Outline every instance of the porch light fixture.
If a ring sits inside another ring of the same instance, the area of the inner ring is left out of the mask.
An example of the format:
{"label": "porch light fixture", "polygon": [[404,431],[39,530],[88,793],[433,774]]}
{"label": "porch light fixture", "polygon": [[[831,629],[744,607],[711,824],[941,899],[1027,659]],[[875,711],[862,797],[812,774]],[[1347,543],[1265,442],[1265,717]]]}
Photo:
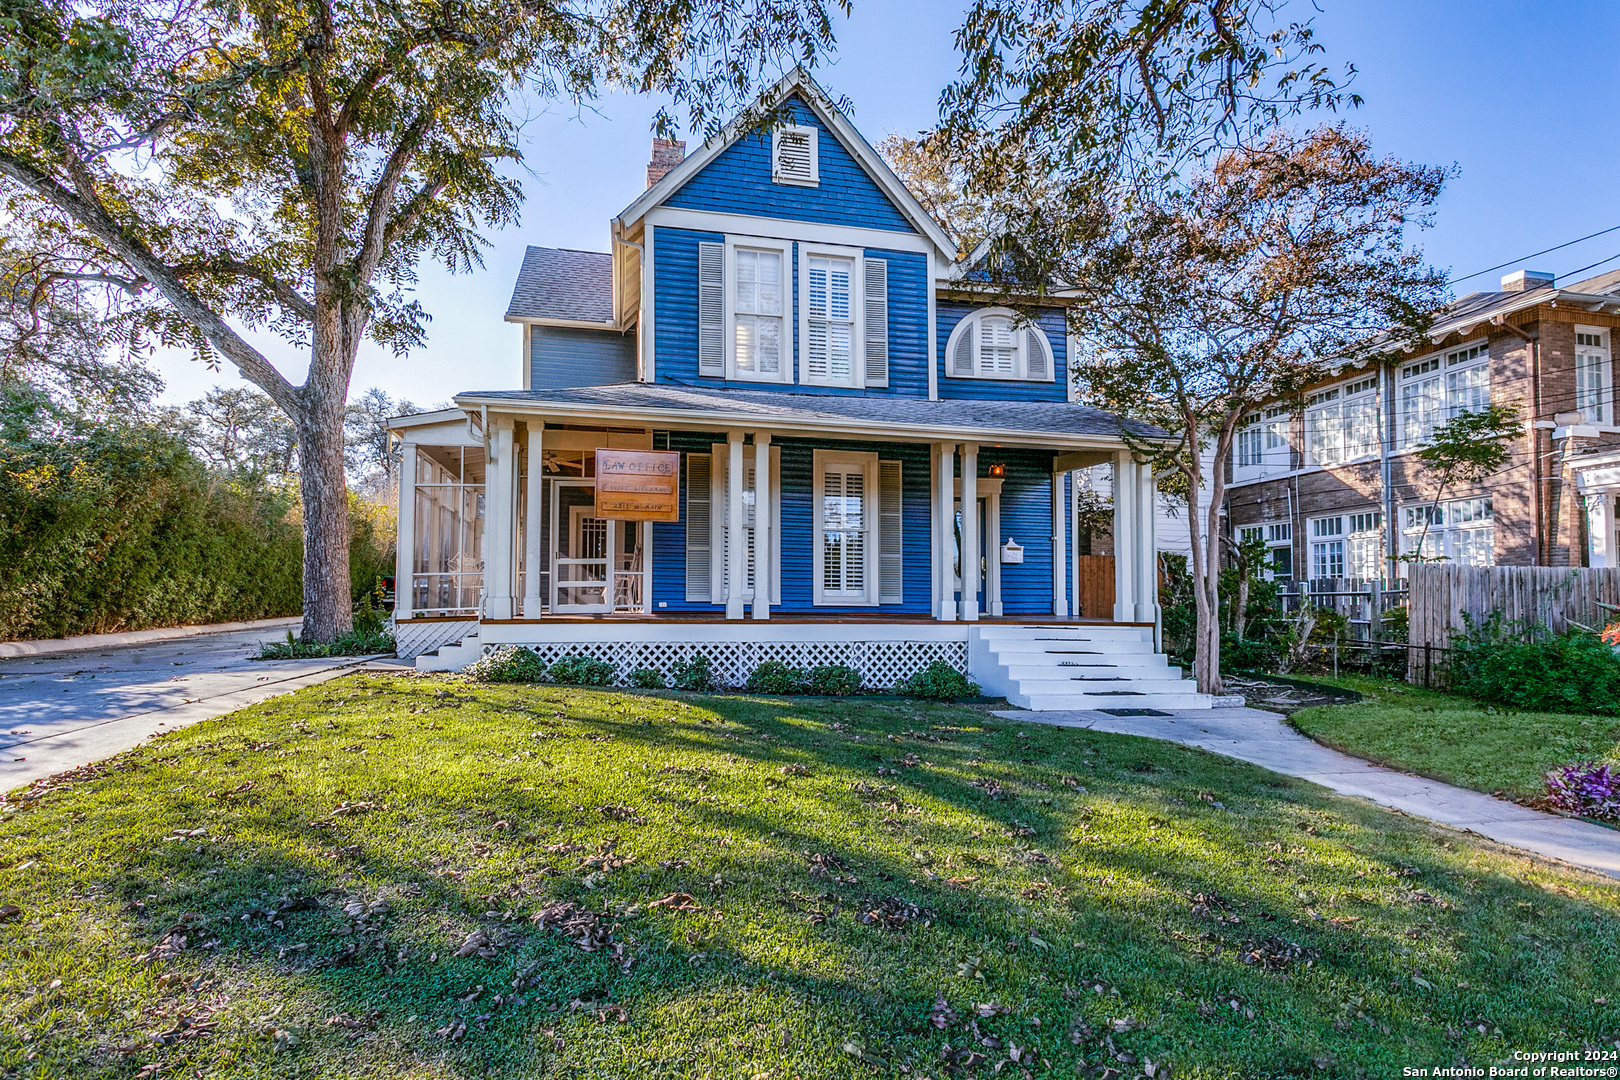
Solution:
{"label": "porch light fixture", "polygon": [[1005,474],[1005,467],[1004,463],[994,463],[989,466],[988,471],[989,476],[994,477],[1003,477]]}

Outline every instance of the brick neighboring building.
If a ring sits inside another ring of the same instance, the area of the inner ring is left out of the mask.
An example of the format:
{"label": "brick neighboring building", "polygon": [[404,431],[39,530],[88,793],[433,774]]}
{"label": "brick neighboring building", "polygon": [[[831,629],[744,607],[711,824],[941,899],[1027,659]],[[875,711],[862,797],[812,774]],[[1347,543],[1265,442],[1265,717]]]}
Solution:
{"label": "brick neighboring building", "polygon": [[[1230,463],[1226,521],[1235,539],[1259,534],[1271,548],[1274,574],[1289,579],[1398,579],[1405,565],[1392,557],[1415,550],[1425,518],[1432,518],[1422,550],[1474,565],[1620,566],[1620,423],[1614,403],[1613,333],[1620,324],[1620,270],[1559,288],[1550,275],[1520,272],[1502,278],[1502,291],[1470,294],[1453,303],[1431,332],[1432,349],[1347,367],[1307,391],[1302,402],[1264,405],[1244,420]],[[1525,426],[1510,442],[1511,461],[1486,482],[1447,490],[1438,516],[1432,512],[1436,484],[1414,455],[1435,424],[1491,401],[1517,408]]]}

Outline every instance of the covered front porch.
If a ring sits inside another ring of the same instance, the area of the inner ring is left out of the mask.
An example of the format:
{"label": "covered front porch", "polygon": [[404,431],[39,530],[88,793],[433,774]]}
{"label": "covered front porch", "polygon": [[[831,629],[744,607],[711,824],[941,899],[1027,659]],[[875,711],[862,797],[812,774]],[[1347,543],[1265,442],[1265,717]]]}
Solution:
{"label": "covered front porch", "polygon": [[[903,407],[921,416],[876,416],[870,399],[709,392],[673,399],[664,388],[605,388],[462,397],[457,410],[395,420],[405,460],[400,500],[396,630],[402,657],[432,652],[477,634],[478,645],[656,640],[679,646],[704,640],[802,642],[807,657],[814,642],[952,642],[965,663],[968,634],[948,627],[985,622],[1157,624],[1152,472],[1080,406],[918,402]],[[1114,470],[1114,601],[1111,610],[1086,610],[1080,586],[1072,471],[1106,463]],[[664,515],[614,512],[598,486],[624,487],[598,467],[618,452],[644,454],[674,498]],[[1094,422],[1098,430],[1061,430],[1054,411]]]}

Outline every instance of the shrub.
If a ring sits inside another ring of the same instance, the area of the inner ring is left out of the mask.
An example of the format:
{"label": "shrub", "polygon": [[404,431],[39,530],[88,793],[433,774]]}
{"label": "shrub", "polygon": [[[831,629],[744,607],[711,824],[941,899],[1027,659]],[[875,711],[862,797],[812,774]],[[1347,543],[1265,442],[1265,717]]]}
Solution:
{"label": "shrub", "polygon": [[615,664],[581,655],[569,655],[561,658],[550,667],[546,674],[551,682],[590,686],[605,686],[611,683],[616,672]]}
{"label": "shrub", "polygon": [[297,639],[291,630],[287,631],[285,641],[262,643],[256,660],[273,660],[385,654],[394,652],[396,645],[393,635],[384,629],[355,628],[340,635],[332,643],[306,642]]}
{"label": "shrub", "polygon": [[805,672],[780,661],[765,661],[756,666],[745,683],[745,689],[753,693],[777,695],[792,695],[808,693],[808,678]]}
{"label": "shrub", "polygon": [[895,689],[898,693],[908,696],[928,699],[943,700],[974,696],[979,693],[980,687],[943,660],[936,660],[897,685]]}
{"label": "shrub", "polygon": [[537,683],[542,681],[546,674],[546,666],[533,650],[519,646],[502,645],[463,670],[463,675],[474,682],[493,683]]}
{"label": "shrub", "polygon": [[643,689],[664,689],[668,688],[668,682],[664,675],[655,669],[647,667],[639,667],[629,672],[627,677],[628,685],[634,688]]}
{"label": "shrub", "polygon": [[806,678],[806,693],[829,696],[844,696],[859,693],[864,678],[860,672],[850,666],[839,664],[825,664],[811,668]]}
{"label": "shrub", "polygon": [[1620,820],[1620,775],[1613,774],[1608,766],[1586,763],[1556,769],[1546,775],[1549,801],[1555,808],[1571,813],[1604,820]]}
{"label": "shrub", "polygon": [[671,665],[671,671],[675,688],[680,690],[701,692],[716,688],[712,667],[712,662],[706,654],[698,653],[686,660],[678,661]]}
{"label": "shrub", "polygon": [[1591,634],[1577,630],[1555,637],[1504,638],[1494,622],[1454,641],[1449,664],[1454,689],[1466,696],[1526,710],[1620,715],[1620,662],[1613,650]]}
{"label": "shrub", "polygon": [[1221,636],[1221,665],[1223,670],[1266,670],[1275,665],[1280,658],[1280,651],[1275,644],[1267,640],[1241,639],[1229,633]]}

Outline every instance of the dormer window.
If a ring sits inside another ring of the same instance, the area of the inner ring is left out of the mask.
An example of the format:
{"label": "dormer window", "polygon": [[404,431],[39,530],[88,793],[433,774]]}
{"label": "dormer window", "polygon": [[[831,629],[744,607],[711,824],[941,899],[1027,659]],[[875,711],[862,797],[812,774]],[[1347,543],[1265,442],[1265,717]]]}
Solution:
{"label": "dormer window", "polygon": [[948,375],[954,378],[1051,382],[1054,376],[1052,347],[1044,331],[1033,323],[1020,320],[1016,313],[1007,308],[986,308],[965,317],[953,331],[947,343]]}
{"label": "dormer window", "polygon": [[772,180],[778,184],[813,187],[819,185],[818,130],[810,126],[786,126],[775,129],[772,134]]}

